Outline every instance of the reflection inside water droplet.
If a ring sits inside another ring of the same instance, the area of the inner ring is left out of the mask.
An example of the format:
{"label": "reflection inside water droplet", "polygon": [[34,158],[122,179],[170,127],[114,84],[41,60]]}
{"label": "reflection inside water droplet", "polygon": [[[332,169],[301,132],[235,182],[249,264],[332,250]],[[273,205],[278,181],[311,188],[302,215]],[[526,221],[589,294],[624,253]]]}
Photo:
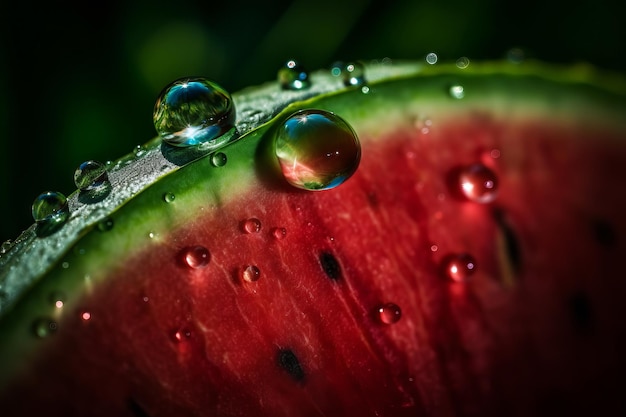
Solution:
{"label": "reflection inside water droplet", "polygon": [[307,190],[325,190],[333,188],[345,182],[356,170],[359,164],[361,155],[360,144],[356,134],[348,123],[333,113],[322,110],[310,109],[299,111],[289,116],[278,130],[275,140],[275,150],[283,175],[287,182],[295,187]]}
{"label": "reflection inside water droplet", "polygon": [[164,141],[174,146],[183,147],[202,145],[204,150],[215,149],[224,145],[235,138],[234,132],[235,108],[230,94],[220,86],[204,78],[198,77],[187,77],[174,81],[162,91],[155,105],[153,116],[154,125],[158,133]]}
{"label": "reflection inside water droplet", "polygon": [[364,73],[365,72],[365,68],[363,64],[359,62],[355,62],[353,63],[348,63],[343,69],[341,73],[342,79],[345,86],[363,86],[366,81]]}

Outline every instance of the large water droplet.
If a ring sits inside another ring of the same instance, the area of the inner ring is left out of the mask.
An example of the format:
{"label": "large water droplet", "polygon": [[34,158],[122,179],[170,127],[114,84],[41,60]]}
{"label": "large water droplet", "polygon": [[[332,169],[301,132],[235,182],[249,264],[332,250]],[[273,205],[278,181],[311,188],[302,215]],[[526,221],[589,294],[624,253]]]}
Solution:
{"label": "large water droplet", "polygon": [[181,256],[183,261],[185,265],[193,269],[197,269],[206,267],[210,261],[210,253],[208,249],[202,246],[196,245],[198,246],[191,246],[183,249]]}
{"label": "large water droplet", "polygon": [[53,334],[58,330],[58,326],[57,322],[49,318],[41,318],[36,320],[33,324],[33,329],[35,336],[40,338],[44,338],[49,336]]}
{"label": "large water droplet", "polygon": [[235,134],[226,134],[234,128],[235,114],[235,108],[230,94],[217,84],[200,77],[187,77],[174,81],[162,91],[155,105],[153,116],[154,125],[158,133],[164,141],[174,146],[183,147],[201,145],[204,150],[214,149],[224,145],[235,138]]}
{"label": "large water droplet", "polygon": [[249,218],[245,220],[244,220],[242,224],[242,228],[244,232],[249,234],[256,233],[260,232],[262,225],[259,219],[255,218]]}
{"label": "large water droplet", "polygon": [[353,62],[355,63],[350,63],[345,66],[341,73],[343,82],[345,86],[363,86],[366,81],[364,74],[365,70],[363,64],[359,62]]}
{"label": "large water droplet", "polygon": [[211,156],[211,164],[215,167],[221,167],[227,164],[227,155],[222,152],[217,152]]}
{"label": "large water droplet", "polygon": [[473,164],[461,170],[459,174],[459,185],[464,196],[471,201],[479,203],[489,203],[495,200],[497,196],[498,186],[497,176],[492,170],[481,164]]}
{"label": "large water droplet", "polygon": [[278,70],[278,81],[283,89],[290,90],[299,90],[307,88],[310,86],[309,73],[301,64],[294,60],[290,60]]}
{"label": "large water droplet", "polygon": [[466,253],[461,253],[459,254],[453,254],[446,257],[442,260],[442,270],[444,275],[449,279],[456,282],[462,282],[469,278],[476,270],[476,263],[474,257]]}
{"label": "large water droplet", "polygon": [[101,162],[90,160],[79,165],[74,174],[74,181],[77,188],[82,191],[88,191],[88,192],[100,190],[109,182],[106,166]]}
{"label": "large water droplet", "polygon": [[399,321],[401,317],[401,310],[399,306],[393,303],[386,303],[378,308],[377,313],[378,313],[378,317],[381,323],[388,324],[393,324]]}
{"label": "large water droplet", "polygon": [[247,265],[242,271],[242,279],[247,282],[253,282],[257,281],[260,277],[261,272],[260,271],[260,270],[257,266],[253,265]]}
{"label": "large water droplet", "polygon": [[361,155],[360,145],[357,135],[348,123],[333,113],[322,110],[310,109],[299,111],[293,114],[279,127],[275,142],[275,151],[283,174],[288,183],[298,188],[309,190],[324,190],[333,188],[345,182],[356,170],[359,164]]}
{"label": "large water droplet", "polygon": [[35,199],[32,205],[32,215],[37,224],[37,234],[40,236],[46,236],[53,233],[58,230],[66,223],[70,216],[69,208],[66,197],[62,193],[49,191],[41,194]]}

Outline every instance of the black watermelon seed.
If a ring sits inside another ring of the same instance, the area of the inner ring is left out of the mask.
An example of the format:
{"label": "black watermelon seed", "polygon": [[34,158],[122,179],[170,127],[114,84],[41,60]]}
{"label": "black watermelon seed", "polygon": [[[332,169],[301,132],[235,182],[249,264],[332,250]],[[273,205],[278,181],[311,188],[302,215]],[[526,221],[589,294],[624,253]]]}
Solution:
{"label": "black watermelon seed", "polygon": [[279,367],[284,370],[297,382],[303,382],[305,378],[305,374],[303,369],[297,357],[294,352],[289,349],[280,349],[278,352],[277,359]]}
{"label": "black watermelon seed", "polygon": [[522,266],[522,259],[520,245],[515,232],[506,220],[503,212],[498,209],[494,211],[494,216],[498,226],[500,229],[504,238],[505,252],[507,256],[508,262],[514,274],[518,275]]}
{"label": "black watermelon seed", "polygon": [[333,254],[329,252],[321,252],[319,258],[320,263],[326,275],[332,280],[339,280],[342,276],[341,266]]}

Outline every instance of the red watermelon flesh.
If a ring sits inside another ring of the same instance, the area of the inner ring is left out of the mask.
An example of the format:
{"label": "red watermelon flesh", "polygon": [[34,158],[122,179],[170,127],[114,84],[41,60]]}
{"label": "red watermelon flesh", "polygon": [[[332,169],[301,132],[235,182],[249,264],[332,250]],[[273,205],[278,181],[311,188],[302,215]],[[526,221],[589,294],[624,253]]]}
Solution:
{"label": "red watermelon flesh", "polygon": [[[626,286],[621,266],[626,250],[626,195],[622,192],[626,171],[625,94],[569,78],[559,82],[541,71],[521,75],[505,68],[486,74],[479,65],[475,72],[394,77],[372,84],[369,95],[350,89],[294,103],[273,119],[222,150],[229,160],[225,166],[215,167],[204,157],[164,177],[109,214],[110,231],[89,226],[56,263],[6,313],[0,321],[1,415],[126,416],[437,416],[618,415],[626,410],[623,401],[626,339],[625,308]],[[355,175],[335,189],[317,192],[294,189],[283,180],[272,152],[274,130],[289,114],[304,107],[333,111],[351,124],[361,140],[362,158]],[[458,174],[477,163],[494,173],[498,192],[494,200],[483,204],[463,198]],[[476,270],[460,283],[449,278],[444,269],[447,259],[469,254]],[[44,339],[33,336],[32,326],[42,320],[54,322],[58,329]],[[204,267],[190,268],[184,258],[195,247],[205,248]],[[458,100],[445,93],[453,82],[463,83],[466,96]],[[54,305],[50,294],[63,294],[62,308]],[[391,317],[389,325],[381,319],[381,309]],[[162,197],[168,192],[176,196],[169,204]]]}

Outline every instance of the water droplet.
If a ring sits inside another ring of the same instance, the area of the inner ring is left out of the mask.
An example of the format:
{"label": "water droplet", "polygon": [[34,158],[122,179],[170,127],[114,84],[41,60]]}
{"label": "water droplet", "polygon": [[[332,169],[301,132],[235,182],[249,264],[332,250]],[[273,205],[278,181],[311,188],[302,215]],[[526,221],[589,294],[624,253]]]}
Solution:
{"label": "water droplet", "polygon": [[182,259],[185,265],[191,268],[195,269],[204,268],[209,264],[210,260],[210,253],[208,249],[202,246],[196,245],[198,246],[191,246],[183,249],[182,254]]}
{"label": "water droplet", "polygon": [[433,253],[434,252],[438,251],[438,246],[436,244],[432,244],[430,247],[430,249]]}
{"label": "water droplet", "polygon": [[294,60],[290,60],[278,70],[278,81],[283,89],[288,90],[299,90],[308,88],[310,86],[309,73],[301,64]]}
{"label": "water droplet", "polygon": [[192,334],[190,330],[187,328],[182,328],[174,330],[171,334],[171,338],[173,342],[177,343],[181,343],[191,338]]}
{"label": "water droplet", "polygon": [[69,262],[63,262],[61,265],[63,269],[68,269],[69,267]]}
{"label": "water droplet", "polygon": [[378,313],[378,317],[381,323],[388,324],[393,324],[399,321],[401,317],[401,311],[400,307],[393,303],[386,303],[378,308],[377,313]]}
{"label": "water droplet", "polygon": [[249,234],[256,233],[260,232],[262,226],[260,220],[256,218],[248,218],[243,222],[242,227],[244,232]]}
{"label": "water droplet", "polygon": [[436,53],[432,52],[426,55],[425,59],[428,64],[433,65],[437,63],[438,59],[438,57]]}
{"label": "water droplet", "polygon": [[288,183],[298,188],[309,190],[325,190],[333,188],[345,182],[356,170],[359,164],[361,155],[360,144],[356,134],[348,123],[333,113],[322,110],[309,109],[296,112],[286,119],[278,131],[275,143],[275,151],[283,174]]}
{"label": "water droplet", "polygon": [[84,311],[80,314],[80,318],[85,322],[91,320],[92,316],[90,312],[88,311]]}
{"label": "water droplet", "polygon": [[175,201],[175,194],[170,192],[168,192],[163,194],[163,200],[167,203],[171,203]]}
{"label": "water droplet", "polygon": [[227,164],[227,155],[221,152],[217,152],[211,156],[211,164],[215,167],[221,167]]}
{"label": "water droplet", "polygon": [[152,232],[150,232],[149,231],[148,236],[150,239],[154,239],[156,237],[156,233]]}
{"label": "water droplet", "polygon": [[460,69],[464,69],[468,67],[470,63],[470,59],[464,56],[459,58],[458,58],[456,62],[456,66]]}
{"label": "water droplet", "polygon": [[449,279],[456,282],[462,282],[469,278],[475,271],[476,267],[475,259],[470,255],[466,253],[456,254],[450,255],[443,259],[442,264],[442,269],[445,276]]}
{"label": "water droplet", "polygon": [[451,86],[450,85],[449,92],[450,96],[455,99],[460,99],[464,98],[465,94],[463,85],[456,84]]}
{"label": "water droplet", "polygon": [[361,91],[364,94],[369,94],[371,91],[369,87],[367,86],[362,86]]}
{"label": "water droplet", "polygon": [[49,299],[52,304],[55,308],[59,309],[63,307],[66,300],[66,297],[64,293],[57,291],[54,292],[49,295]]}
{"label": "water droplet", "polygon": [[253,282],[257,281],[260,277],[260,270],[257,266],[251,265],[247,265],[242,271],[242,279],[247,282]]}
{"label": "water droplet", "polygon": [[12,241],[10,240],[5,240],[0,247],[0,254],[3,254],[7,252],[11,249],[12,245]]}
{"label": "water droplet", "polygon": [[40,338],[44,338],[49,336],[55,333],[58,329],[58,324],[53,320],[49,318],[41,318],[36,320],[33,324],[33,330],[36,336]]}
{"label": "water droplet", "polygon": [[355,62],[353,63],[349,63],[346,65],[341,73],[343,82],[345,86],[360,86],[364,85],[366,81],[364,74],[365,69],[363,64],[359,62]]}
{"label": "water droplet", "polygon": [[100,162],[91,160],[79,165],[74,174],[74,181],[77,188],[82,191],[92,191],[100,189],[107,183],[109,182],[106,166]]}
{"label": "water droplet", "polygon": [[99,231],[103,232],[108,231],[109,231],[113,228],[114,224],[113,219],[110,218],[106,218],[99,222],[97,226]]}
{"label": "water droplet", "polygon": [[215,149],[224,145],[236,137],[227,133],[232,130],[234,133],[235,108],[230,94],[217,84],[200,77],[187,77],[174,81],[162,91],[156,102],[153,115],[154,126],[163,140],[173,146],[184,147],[202,145],[205,150]]}
{"label": "water droplet", "polygon": [[330,69],[331,75],[335,77],[339,77],[340,76],[345,65],[342,61],[337,61],[332,64]]}
{"label": "water droplet", "polygon": [[287,229],[283,227],[276,227],[272,229],[272,235],[275,239],[280,240],[284,239],[286,237],[287,233]]}
{"label": "water droplet", "polygon": [[506,56],[507,60],[512,63],[515,64],[520,64],[524,61],[526,57],[526,53],[525,52],[522,48],[514,47],[507,51]]}
{"label": "water droplet", "polygon": [[56,192],[46,192],[39,195],[34,201],[32,205],[32,215],[37,224],[37,234],[40,236],[46,236],[53,233],[58,230],[66,223],[70,216],[69,208],[66,197],[62,193]]}
{"label": "water droplet", "polygon": [[462,193],[468,200],[479,203],[490,203],[496,199],[498,188],[498,183],[496,175],[492,170],[481,164],[473,164],[461,170],[459,177],[459,183]]}

